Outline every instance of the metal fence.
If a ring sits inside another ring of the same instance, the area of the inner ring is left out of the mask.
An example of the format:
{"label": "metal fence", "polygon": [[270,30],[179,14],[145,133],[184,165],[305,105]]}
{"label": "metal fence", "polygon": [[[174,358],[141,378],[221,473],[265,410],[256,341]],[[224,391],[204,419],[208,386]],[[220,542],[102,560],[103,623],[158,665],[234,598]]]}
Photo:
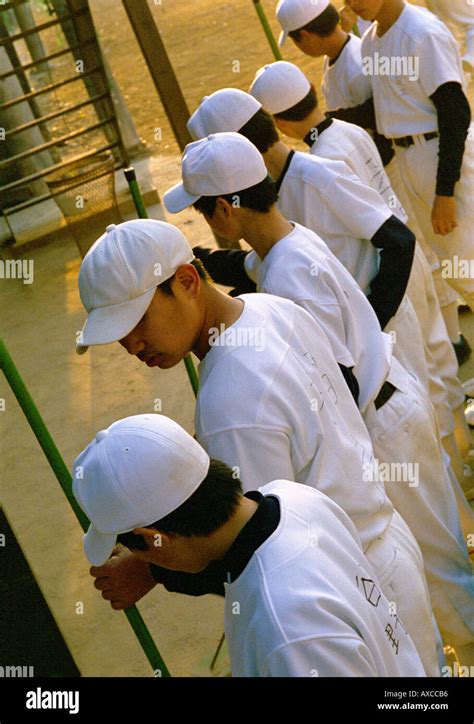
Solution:
{"label": "metal fence", "polygon": [[0,127],[3,133],[0,156],[0,208],[5,213],[12,213],[50,197],[51,191],[45,181],[45,177],[80,161],[107,152],[113,155],[116,169],[128,165],[128,160],[122,139],[99,44],[87,0],[48,0],[40,3],[36,0],[10,0],[0,5]]}

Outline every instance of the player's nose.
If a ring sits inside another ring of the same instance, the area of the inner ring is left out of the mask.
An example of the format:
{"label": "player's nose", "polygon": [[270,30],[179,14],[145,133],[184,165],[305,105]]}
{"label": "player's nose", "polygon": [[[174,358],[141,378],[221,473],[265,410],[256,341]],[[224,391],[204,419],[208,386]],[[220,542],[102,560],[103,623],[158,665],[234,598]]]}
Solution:
{"label": "player's nose", "polygon": [[120,340],[120,344],[126,349],[129,354],[135,356],[139,354],[144,350],[145,346],[144,342],[137,337],[133,337],[131,333],[128,336]]}

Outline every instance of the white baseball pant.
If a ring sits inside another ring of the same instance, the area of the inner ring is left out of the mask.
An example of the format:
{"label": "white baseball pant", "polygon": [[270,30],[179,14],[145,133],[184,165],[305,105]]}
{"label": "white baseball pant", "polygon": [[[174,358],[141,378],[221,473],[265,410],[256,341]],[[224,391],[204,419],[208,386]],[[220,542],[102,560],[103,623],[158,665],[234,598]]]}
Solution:
{"label": "white baseball pant", "polygon": [[439,143],[437,138],[428,141],[422,136],[416,136],[414,144],[407,148],[395,147],[396,156],[404,184],[423,236],[440,260],[442,275],[474,311],[474,275],[466,276],[464,262],[469,263],[473,257],[474,207],[472,201],[474,194],[474,125],[470,130],[471,140],[467,140],[462,169],[461,180],[456,184],[455,193],[457,219],[458,227],[445,236],[435,234],[431,222],[431,215],[435,196]]}
{"label": "white baseball pant", "polygon": [[417,237],[417,243],[412,273],[407,291],[419,321],[423,339],[429,378],[429,393],[437,414],[442,438],[450,435],[454,429],[454,420],[448,409],[454,411],[465,401],[461,383],[458,377],[458,364],[440,308],[457,302],[458,296],[457,292],[449,286],[441,276],[438,258],[424,240],[401,177],[397,161],[395,157],[386,168],[394,192],[400,200],[408,217],[407,225]]}
{"label": "white baseball pant", "polygon": [[397,312],[389,321],[383,331],[391,335],[393,342],[393,355],[405,369],[416,377],[428,393],[429,387],[429,376],[427,362],[425,357],[422,331],[414,307],[406,293]]}
{"label": "white baseball pant", "polygon": [[378,411],[372,404],[363,415],[373,444],[375,457],[381,462],[398,463],[397,470],[415,470],[417,477],[405,475],[407,482],[397,481],[387,482],[385,486],[388,496],[413,533],[421,549],[434,613],[445,643],[459,648],[474,645],[474,578],[465,539],[461,527],[456,496],[445,462],[433,406],[417,380],[410,375],[394,359],[388,380],[398,389]]}
{"label": "white baseball pant", "polygon": [[380,537],[371,543],[365,551],[365,555],[374,569],[384,594],[390,603],[395,603],[396,613],[411,637],[421,659],[427,676],[440,677],[440,669],[444,664],[444,657],[438,628],[434,617],[423,566],[422,555],[413,535],[397,511],[394,511],[391,523]]}

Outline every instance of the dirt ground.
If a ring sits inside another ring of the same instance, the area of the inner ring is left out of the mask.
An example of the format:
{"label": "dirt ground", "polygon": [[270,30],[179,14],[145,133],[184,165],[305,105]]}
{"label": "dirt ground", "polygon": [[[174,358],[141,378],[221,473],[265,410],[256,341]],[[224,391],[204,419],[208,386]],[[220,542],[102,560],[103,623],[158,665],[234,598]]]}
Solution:
{"label": "dirt ground", "polygon": [[[223,87],[236,87],[247,91],[258,68],[274,60],[273,54],[258,18],[252,0],[220,0],[150,0],[149,4],[184,95],[190,114],[198,106],[203,97]],[[108,62],[125,99],[139,135],[146,145],[146,152],[155,155],[171,155],[179,153],[179,149],[122,3],[115,0],[89,0],[90,5],[99,39]],[[289,40],[282,52],[284,59],[297,63],[308,75],[319,90],[323,60],[306,57]],[[84,90],[75,84],[65,86],[54,94],[40,98],[39,103],[44,113],[54,110],[58,104],[65,107],[87,97]],[[93,107],[87,107],[75,114],[58,119],[51,127],[55,138],[95,122]],[[71,76],[70,58],[66,56],[50,63],[51,81]],[[54,27],[41,35],[49,53],[64,45],[61,33]],[[275,17],[276,0],[261,0],[275,37],[279,36],[280,29]],[[61,151],[73,154],[83,151],[84,138],[71,141]],[[46,11],[36,4],[34,10],[36,22],[44,22],[50,19]],[[89,136],[89,144],[100,145],[100,133]],[[29,53],[21,40],[18,46],[21,55]]]}
{"label": "dirt ground", "polygon": [[[247,91],[258,68],[275,60],[257,16],[252,0],[232,0],[227,2],[211,0],[162,0],[156,3],[149,3],[166,47],[191,114],[204,96],[224,87],[235,87]],[[152,153],[173,154],[179,151],[122,4],[116,0],[89,0],[96,28],[109,63],[126,99],[139,133]],[[289,41],[283,48],[284,59],[299,64],[319,89],[323,60],[307,58]],[[279,27],[275,17],[276,0],[261,0],[275,36],[278,37]],[[162,141],[156,141],[154,136],[155,128],[162,128]]]}
{"label": "dirt ground", "polygon": [[[248,90],[256,70],[263,65],[274,60],[270,47],[258,19],[252,0],[233,0],[226,2],[211,0],[161,0],[161,4],[149,3],[166,47],[191,114],[205,95],[227,86]],[[179,151],[122,4],[114,0],[89,0],[101,42],[116,79],[123,91],[139,133],[153,153],[175,153]],[[303,57],[294,47],[285,49],[285,59],[296,61],[316,79],[322,63]],[[263,5],[275,35],[279,32],[274,16],[275,0],[263,0]],[[155,128],[162,128],[162,141],[156,141],[154,136]]]}

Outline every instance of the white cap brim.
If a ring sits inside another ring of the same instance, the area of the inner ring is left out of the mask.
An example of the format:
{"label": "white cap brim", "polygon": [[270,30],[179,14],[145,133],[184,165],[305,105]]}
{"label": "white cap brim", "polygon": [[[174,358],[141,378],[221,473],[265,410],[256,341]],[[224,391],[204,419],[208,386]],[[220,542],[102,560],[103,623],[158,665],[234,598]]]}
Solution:
{"label": "white cap brim", "polygon": [[83,544],[85,553],[87,558],[92,565],[97,566],[103,565],[109,560],[117,541],[117,534],[105,534],[100,532],[91,524],[87,532],[83,537]]}
{"label": "white cap brim", "polygon": [[[89,346],[109,344],[121,340],[134,329],[144,315],[153,298],[156,291],[156,286],[138,297],[115,305],[93,309],[88,315],[87,319],[82,331],[81,343],[76,346],[76,353],[84,354]],[[157,286],[166,279],[157,280]]]}
{"label": "white cap brim", "polygon": [[279,47],[283,47],[289,35],[288,31],[282,31],[280,34],[278,42]]}
{"label": "white cap brim", "polygon": [[163,201],[166,209],[173,214],[178,213],[193,205],[197,201],[201,198],[201,195],[192,195],[185,190],[183,183],[179,183],[164,193]]}

